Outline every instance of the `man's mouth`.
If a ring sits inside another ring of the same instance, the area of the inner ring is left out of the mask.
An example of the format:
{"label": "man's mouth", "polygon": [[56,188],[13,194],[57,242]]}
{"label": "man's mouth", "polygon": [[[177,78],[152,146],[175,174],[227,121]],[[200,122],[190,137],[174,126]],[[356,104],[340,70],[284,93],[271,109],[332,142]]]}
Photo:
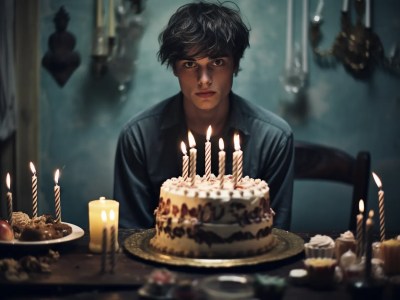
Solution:
{"label": "man's mouth", "polygon": [[202,92],[198,92],[197,91],[196,96],[203,98],[208,98],[214,95],[216,93],[212,91],[204,91]]}

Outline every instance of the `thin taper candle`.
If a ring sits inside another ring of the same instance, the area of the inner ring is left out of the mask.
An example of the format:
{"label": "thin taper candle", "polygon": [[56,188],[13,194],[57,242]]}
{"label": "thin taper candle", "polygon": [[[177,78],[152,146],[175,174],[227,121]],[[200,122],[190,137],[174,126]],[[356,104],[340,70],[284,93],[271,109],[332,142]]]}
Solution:
{"label": "thin taper candle", "polygon": [[385,216],[384,197],[384,193],[382,183],[379,177],[373,172],[372,173],[373,177],[376,184],[379,190],[378,193],[378,199],[379,215],[380,235],[380,240],[381,242],[385,240]]}
{"label": "thin taper candle", "polygon": [[368,218],[366,222],[366,239],[365,256],[366,260],[365,265],[365,276],[367,279],[371,278],[371,274],[372,264],[371,262],[372,258],[372,246],[373,234],[374,220],[373,222],[374,211],[370,209],[368,216]]}
{"label": "thin taper candle", "polygon": [[241,151],[240,144],[240,139],[239,134],[235,134],[234,137],[234,146],[235,150],[233,158],[234,164],[234,175],[233,173],[234,180],[234,184],[235,188],[240,181],[242,177],[243,173],[243,152]]}
{"label": "thin taper candle", "polygon": [[357,214],[357,221],[356,236],[357,246],[356,253],[358,257],[362,257],[363,247],[363,219],[364,205],[364,201],[361,199],[360,198],[359,205],[359,214]]}
{"label": "thin taper candle", "polygon": [[211,124],[208,128],[206,137],[205,150],[205,174],[207,182],[210,178],[211,172],[211,143],[210,141],[212,130]]}
{"label": "thin taper candle", "polygon": [[191,186],[194,186],[195,182],[196,172],[196,165],[197,155],[197,151],[195,147],[196,145],[194,137],[190,131],[188,133],[189,144],[190,146],[190,174]]}
{"label": "thin taper candle", "polygon": [[11,174],[7,173],[6,178],[6,183],[8,191],[6,197],[7,195],[7,204],[8,218],[8,222],[11,226],[12,224],[12,218],[13,208],[11,188],[11,182],[10,175]]}
{"label": "thin taper candle", "polygon": [[219,150],[220,148],[219,155],[219,175],[220,189],[223,189],[224,184],[225,166],[225,159],[226,155],[224,149],[224,143],[222,138],[220,138],[219,141]]}
{"label": "thin taper candle", "polygon": [[61,222],[61,209],[60,190],[60,186],[58,185],[58,181],[60,174],[59,169],[57,169],[55,173],[55,178],[54,176],[55,184],[54,190],[55,200],[55,208],[56,218],[56,222]]}
{"label": "thin taper candle", "polygon": [[110,38],[114,38],[115,36],[115,21],[114,4],[114,0],[109,0],[109,35]]}
{"label": "thin taper candle", "polygon": [[37,199],[37,181],[36,170],[34,165],[31,161],[30,164],[30,168],[32,172],[33,176],[32,174],[32,217],[37,217],[38,206]]}
{"label": "thin taper candle", "polygon": [[181,149],[183,154],[182,161],[182,177],[184,181],[186,181],[188,177],[189,161],[189,157],[188,157],[185,143],[182,140],[181,145]]}

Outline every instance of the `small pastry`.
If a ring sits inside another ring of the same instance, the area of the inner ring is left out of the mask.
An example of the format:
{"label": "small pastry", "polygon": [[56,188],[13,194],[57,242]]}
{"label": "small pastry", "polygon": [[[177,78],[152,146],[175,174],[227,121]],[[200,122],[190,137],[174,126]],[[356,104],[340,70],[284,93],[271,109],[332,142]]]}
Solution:
{"label": "small pastry", "polygon": [[336,259],[340,259],[344,253],[350,250],[355,253],[356,251],[356,241],[354,236],[352,232],[351,231],[347,231],[343,233],[335,240],[335,255]]}
{"label": "small pastry", "polygon": [[336,259],[328,258],[309,258],[304,261],[304,263],[308,273],[308,277],[310,286],[323,289],[332,287],[335,281],[335,270],[337,263]]}
{"label": "small pastry", "polygon": [[324,235],[320,235],[318,234],[311,238],[309,242],[304,245],[305,249],[306,258],[332,258],[334,253],[334,247],[335,243],[333,239],[328,236]]}
{"label": "small pastry", "polygon": [[386,275],[396,275],[400,274],[400,239],[395,238],[397,239],[384,240],[386,241],[381,242],[381,246],[380,250],[382,259],[384,262],[384,270]]}
{"label": "small pastry", "polygon": [[286,279],[279,277],[260,274],[255,274],[255,281],[254,285],[255,289],[255,293],[258,299],[264,300],[271,299],[278,300],[283,298],[284,293],[286,289]]}

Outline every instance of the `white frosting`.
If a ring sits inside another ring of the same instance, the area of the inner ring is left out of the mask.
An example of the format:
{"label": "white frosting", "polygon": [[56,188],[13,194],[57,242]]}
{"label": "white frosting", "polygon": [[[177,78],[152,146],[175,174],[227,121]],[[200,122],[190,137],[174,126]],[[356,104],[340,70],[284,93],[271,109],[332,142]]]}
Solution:
{"label": "white frosting", "polygon": [[341,239],[350,240],[354,240],[355,238],[352,232],[351,231],[347,231],[345,232],[341,234],[340,233],[340,237]]}
{"label": "white frosting", "polygon": [[334,246],[334,241],[331,237],[324,235],[319,235],[319,234],[311,238],[308,244],[310,247],[317,248],[329,248]]}

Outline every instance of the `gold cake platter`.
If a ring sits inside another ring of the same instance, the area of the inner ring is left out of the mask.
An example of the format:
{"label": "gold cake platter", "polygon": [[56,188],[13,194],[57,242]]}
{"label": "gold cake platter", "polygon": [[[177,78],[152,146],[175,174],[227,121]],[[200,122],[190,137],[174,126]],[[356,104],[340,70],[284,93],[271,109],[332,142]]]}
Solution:
{"label": "gold cake platter", "polygon": [[155,235],[155,229],[150,229],[132,234],[124,242],[124,246],[127,251],[133,255],[142,259],[159,263],[177,266],[183,266],[207,268],[223,268],[247,266],[270,262],[274,262],[286,259],[296,255],[302,252],[304,248],[304,240],[296,234],[279,229],[274,228],[272,231],[276,238],[275,246],[265,253],[258,255],[248,257],[234,258],[190,258],[170,255],[162,253],[150,246],[150,239]]}

